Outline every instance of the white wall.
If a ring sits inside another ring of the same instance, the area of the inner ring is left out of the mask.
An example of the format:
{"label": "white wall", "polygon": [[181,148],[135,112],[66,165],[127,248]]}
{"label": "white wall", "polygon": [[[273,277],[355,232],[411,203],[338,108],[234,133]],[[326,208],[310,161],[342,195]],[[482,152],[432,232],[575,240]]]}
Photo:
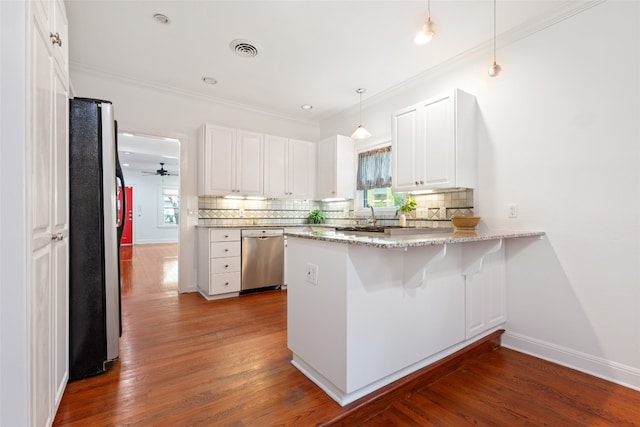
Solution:
{"label": "white wall", "polygon": [[[640,5],[636,2],[608,1],[499,49],[497,58],[504,70],[498,78],[489,78],[485,72],[491,62],[491,51],[461,60],[363,106],[363,124],[380,140],[391,137],[391,112],[457,86],[476,95],[478,104],[479,181],[477,210],[485,227],[545,230],[546,239],[509,242],[507,249],[508,273],[508,321],[504,344],[640,389],[640,241]],[[338,133],[349,134],[358,121],[355,113],[321,122],[321,137]],[[508,203],[518,203],[519,219],[506,219]]]}
{"label": "white wall", "polygon": [[0,426],[28,425],[30,418],[30,371],[28,321],[30,314],[27,304],[30,276],[27,260],[31,258],[27,227],[30,215],[27,198],[29,185],[26,156],[29,133],[26,125],[28,121],[27,112],[30,107],[28,100],[27,55],[28,4],[24,2],[10,2],[0,1],[0,198],[2,202],[0,209]]}
{"label": "white wall", "polygon": [[150,175],[144,176],[134,171],[128,175],[125,171],[125,185],[133,187],[133,244],[178,242],[178,234],[179,230],[177,226],[163,226],[159,225],[160,205],[161,201],[160,192],[162,187],[173,188],[179,189],[179,176],[168,176],[162,177],[155,175]]}
{"label": "white wall", "polygon": [[198,201],[197,196],[197,130],[206,122],[214,123],[253,131],[312,141],[318,141],[319,126],[315,124],[289,120],[248,109],[242,109],[231,105],[217,104],[206,98],[190,96],[139,82],[130,82],[114,76],[105,76],[78,70],[72,66],[70,72],[74,96],[90,97],[111,100],[114,105],[115,116],[119,123],[119,130],[144,134],[177,138],[181,141],[180,152],[180,172],[181,219],[179,235],[179,291],[184,292],[197,290],[196,264],[197,260],[197,238],[196,233]]}

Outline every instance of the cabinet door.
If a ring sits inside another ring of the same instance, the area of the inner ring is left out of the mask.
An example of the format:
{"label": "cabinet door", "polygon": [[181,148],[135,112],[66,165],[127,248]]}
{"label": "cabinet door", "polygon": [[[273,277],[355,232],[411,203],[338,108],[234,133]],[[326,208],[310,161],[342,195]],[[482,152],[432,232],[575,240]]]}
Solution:
{"label": "cabinet door", "polygon": [[68,77],[68,26],[64,3],[64,0],[56,0],[52,6],[54,14],[53,28],[51,28],[50,32],[53,49],[52,53],[64,75]]}
{"label": "cabinet door", "polygon": [[52,367],[53,351],[53,318],[52,287],[55,283],[52,273],[53,264],[52,225],[51,219],[55,197],[52,193],[51,179],[54,171],[52,160],[52,106],[52,94],[53,90],[52,67],[53,61],[50,55],[48,28],[42,28],[35,24],[33,31],[33,51],[32,60],[33,72],[32,93],[32,137],[30,163],[32,171],[30,179],[31,209],[30,227],[31,243],[31,281],[29,289],[29,307],[30,325],[29,354],[31,354],[29,378],[31,382],[30,390],[31,414],[32,425],[37,426],[51,425],[53,418],[53,404],[54,400]]}
{"label": "cabinet door", "polygon": [[236,133],[235,129],[211,125],[205,125],[204,137],[202,142],[203,146],[203,151],[201,165],[203,170],[202,179],[202,195],[228,195],[236,192],[236,180],[235,176],[236,168]]}
{"label": "cabinet door", "polygon": [[264,138],[262,134],[244,131],[237,131],[237,158],[236,162],[237,190],[242,196],[263,196],[263,142]]}
{"label": "cabinet door", "polygon": [[69,132],[68,79],[65,72],[56,63],[53,81],[53,122],[52,158],[53,174],[51,180],[54,190],[55,197],[52,202],[52,221],[53,229],[52,233],[58,237],[53,242],[53,282],[52,286],[54,354],[53,369],[54,402],[56,408],[62,397],[68,378],[68,290],[69,286],[68,259],[69,250],[68,241],[69,232],[68,179],[69,164],[68,157],[69,150],[68,139]]}
{"label": "cabinet door", "polygon": [[314,197],[316,168],[315,159],[315,144],[310,142],[290,139],[288,147],[288,196],[300,199],[308,199]]}
{"label": "cabinet door", "polygon": [[[420,132],[418,126],[420,122],[418,111],[418,106],[413,106],[395,113],[393,117],[392,159],[392,166],[393,186],[395,191],[408,191],[417,188],[418,184],[418,173],[422,171],[422,159],[423,153],[422,148],[418,146],[419,136]],[[420,165],[420,171],[416,169]]]}
{"label": "cabinet door", "polygon": [[336,197],[336,137],[331,137],[319,142],[317,148],[317,197],[320,199],[331,198]]}
{"label": "cabinet door", "polygon": [[276,198],[283,198],[288,196],[289,190],[287,185],[288,181],[288,172],[290,163],[288,150],[289,142],[287,138],[267,135],[265,138],[265,160],[264,170],[265,176],[264,180],[265,196]]}
{"label": "cabinet door", "polygon": [[501,325],[506,321],[506,274],[504,252],[504,247],[498,251],[484,256],[481,271],[475,274],[465,276],[466,300],[466,335],[467,339]]}
{"label": "cabinet door", "polygon": [[432,99],[421,105],[421,118],[423,122],[420,127],[424,130],[422,138],[424,142],[424,154],[416,152],[416,159],[422,158],[424,162],[424,170],[419,177],[420,181],[424,181],[424,187],[429,189],[434,188],[447,188],[456,186],[456,156],[454,110],[454,101],[453,92],[441,97]]}

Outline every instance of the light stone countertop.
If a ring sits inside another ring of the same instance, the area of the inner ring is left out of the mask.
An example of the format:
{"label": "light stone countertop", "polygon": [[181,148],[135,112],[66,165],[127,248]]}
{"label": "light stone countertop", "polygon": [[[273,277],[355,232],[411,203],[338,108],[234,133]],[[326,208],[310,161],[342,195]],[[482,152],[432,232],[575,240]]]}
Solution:
{"label": "light stone countertop", "polygon": [[546,233],[539,231],[518,231],[498,230],[470,231],[449,232],[424,234],[391,236],[382,233],[378,236],[373,233],[366,235],[357,235],[351,234],[347,231],[325,231],[285,232],[286,236],[330,242],[391,249],[448,244],[449,243],[460,243],[521,237],[531,237],[542,236]]}
{"label": "light stone countertop", "polygon": [[340,225],[328,224],[256,224],[234,225],[230,225],[226,224],[222,225],[201,225],[199,224],[195,226],[198,228],[222,228],[245,229],[256,228],[260,229],[277,228],[303,228],[310,227],[317,228],[315,227],[333,228]]}

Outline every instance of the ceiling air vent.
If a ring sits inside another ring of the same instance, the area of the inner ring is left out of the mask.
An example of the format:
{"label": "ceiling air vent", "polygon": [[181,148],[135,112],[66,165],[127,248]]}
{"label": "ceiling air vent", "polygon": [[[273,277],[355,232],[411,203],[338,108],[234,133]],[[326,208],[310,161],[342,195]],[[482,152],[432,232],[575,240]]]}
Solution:
{"label": "ceiling air vent", "polygon": [[236,39],[230,43],[230,48],[236,55],[247,58],[251,58],[258,55],[258,48],[251,42],[247,40],[241,39]]}

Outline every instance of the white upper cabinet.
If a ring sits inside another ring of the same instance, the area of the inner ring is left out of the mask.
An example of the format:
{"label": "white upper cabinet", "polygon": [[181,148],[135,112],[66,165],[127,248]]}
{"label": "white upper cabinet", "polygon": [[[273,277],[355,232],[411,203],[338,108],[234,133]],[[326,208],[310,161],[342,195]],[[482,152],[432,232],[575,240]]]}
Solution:
{"label": "white upper cabinet", "polygon": [[476,188],[476,182],[475,97],[460,90],[456,89],[439,97],[435,97],[398,111],[393,114],[392,132],[393,168],[392,173],[394,191],[414,191],[461,187],[468,188]]}
{"label": "white upper cabinet", "polygon": [[264,184],[265,196],[273,198],[285,198],[310,199],[314,197],[315,190],[316,148],[315,143],[275,136],[266,135],[265,143],[264,171],[265,175]]}
{"label": "white upper cabinet", "polygon": [[200,147],[199,184],[198,194],[203,195],[263,196],[263,135],[251,132],[209,124],[204,124],[202,131]]}
{"label": "white upper cabinet", "polygon": [[341,135],[336,135],[319,142],[317,146],[317,191],[316,195],[318,199],[329,199],[334,198],[353,199],[355,186],[355,154],[354,143],[352,139]]}
{"label": "white upper cabinet", "polygon": [[243,196],[263,196],[263,177],[264,135],[252,132],[237,130],[237,139],[236,172],[237,179],[236,192]]}

